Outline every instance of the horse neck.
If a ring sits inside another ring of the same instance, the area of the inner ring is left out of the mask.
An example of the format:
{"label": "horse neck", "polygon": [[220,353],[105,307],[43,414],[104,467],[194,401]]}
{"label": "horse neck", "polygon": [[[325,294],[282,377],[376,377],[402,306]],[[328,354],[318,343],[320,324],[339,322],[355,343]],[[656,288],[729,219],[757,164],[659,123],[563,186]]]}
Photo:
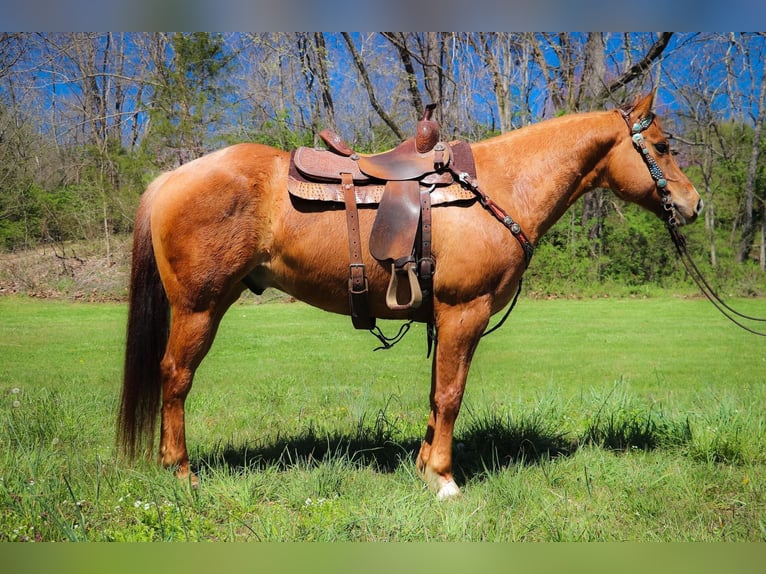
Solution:
{"label": "horse neck", "polygon": [[475,144],[474,149],[480,185],[521,224],[529,238],[534,242],[549,229],[580,196],[597,187],[606,186],[606,157],[622,135],[625,125],[615,111],[572,114],[545,121]]}

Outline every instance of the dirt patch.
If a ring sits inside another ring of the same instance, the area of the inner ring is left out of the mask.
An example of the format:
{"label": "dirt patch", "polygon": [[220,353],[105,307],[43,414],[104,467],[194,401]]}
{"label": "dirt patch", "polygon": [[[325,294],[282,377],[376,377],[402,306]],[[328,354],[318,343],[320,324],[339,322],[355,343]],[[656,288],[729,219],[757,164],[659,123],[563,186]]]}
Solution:
{"label": "dirt patch", "polygon": [[[0,295],[23,295],[36,298],[64,299],[88,302],[127,302],[131,260],[132,236],[118,236],[110,239],[108,256],[104,241],[81,242],[62,245],[45,245],[29,250],[12,253],[0,253]],[[240,299],[241,303],[295,302],[294,298],[269,287],[261,296],[245,291]]]}
{"label": "dirt patch", "polygon": [[53,298],[89,301],[123,301],[127,300],[132,237],[114,237],[110,239],[108,254],[105,241],[68,244],[49,244],[21,252],[0,254],[0,295],[23,295],[39,298]]}

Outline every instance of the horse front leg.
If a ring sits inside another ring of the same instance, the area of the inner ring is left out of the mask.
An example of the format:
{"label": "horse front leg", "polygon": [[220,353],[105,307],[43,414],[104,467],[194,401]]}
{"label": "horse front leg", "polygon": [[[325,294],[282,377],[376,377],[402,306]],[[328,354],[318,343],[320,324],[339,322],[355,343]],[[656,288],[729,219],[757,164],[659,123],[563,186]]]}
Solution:
{"label": "horse front leg", "polygon": [[458,415],[472,358],[490,315],[489,306],[480,299],[471,304],[453,307],[437,313],[438,336],[432,366],[432,380],[430,400],[431,410],[427,431],[417,459],[417,468],[421,477],[437,494],[438,499],[443,500],[459,496],[460,492],[452,473],[452,450],[454,426]]}

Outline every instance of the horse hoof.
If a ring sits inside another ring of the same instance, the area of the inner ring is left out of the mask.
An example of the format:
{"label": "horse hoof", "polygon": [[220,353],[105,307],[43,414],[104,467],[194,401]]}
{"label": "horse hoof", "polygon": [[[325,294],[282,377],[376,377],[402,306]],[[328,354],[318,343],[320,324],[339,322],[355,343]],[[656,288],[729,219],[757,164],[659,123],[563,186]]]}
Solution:
{"label": "horse hoof", "polygon": [[418,473],[431,490],[436,492],[437,500],[447,500],[456,498],[461,496],[461,491],[452,477],[448,478],[438,474],[431,469],[424,463],[419,462],[417,466]]}
{"label": "horse hoof", "polygon": [[439,489],[437,493],[437,499],[441,501],[444,500],[448,500],[460,497],[461,496],[461,492],[459,488],[453,480],[449,480],[442,485]]}
{"label": "horse hoof", "polygon": [[175,475],[178,480],[185,483],[193,489],[197,489],[200,482],[198,476],[194,473],[187,470],[184,472],[180,471],[175,471]]}

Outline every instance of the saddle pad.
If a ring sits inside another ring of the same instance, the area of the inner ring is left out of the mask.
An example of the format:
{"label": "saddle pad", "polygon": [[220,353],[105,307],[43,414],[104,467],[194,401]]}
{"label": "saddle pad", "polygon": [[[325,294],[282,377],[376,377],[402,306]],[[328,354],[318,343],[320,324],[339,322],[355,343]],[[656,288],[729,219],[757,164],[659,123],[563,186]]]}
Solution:
{"label": "saddle pad", "polygon": [[[305,200],[344,203],[344,195],[340,184],[330,183],[320,183],[296,178],[291,173],[288,179],[288,190],[291,195]],[[475,200],[477,198],[475,194],[458,183],[447,186],[435,188],[431,193],[431,205],[436,205]],[[380,203],[385,190],[385,185],[370,184],[356,187],[357,204],[368,205],[376,205]]]}

